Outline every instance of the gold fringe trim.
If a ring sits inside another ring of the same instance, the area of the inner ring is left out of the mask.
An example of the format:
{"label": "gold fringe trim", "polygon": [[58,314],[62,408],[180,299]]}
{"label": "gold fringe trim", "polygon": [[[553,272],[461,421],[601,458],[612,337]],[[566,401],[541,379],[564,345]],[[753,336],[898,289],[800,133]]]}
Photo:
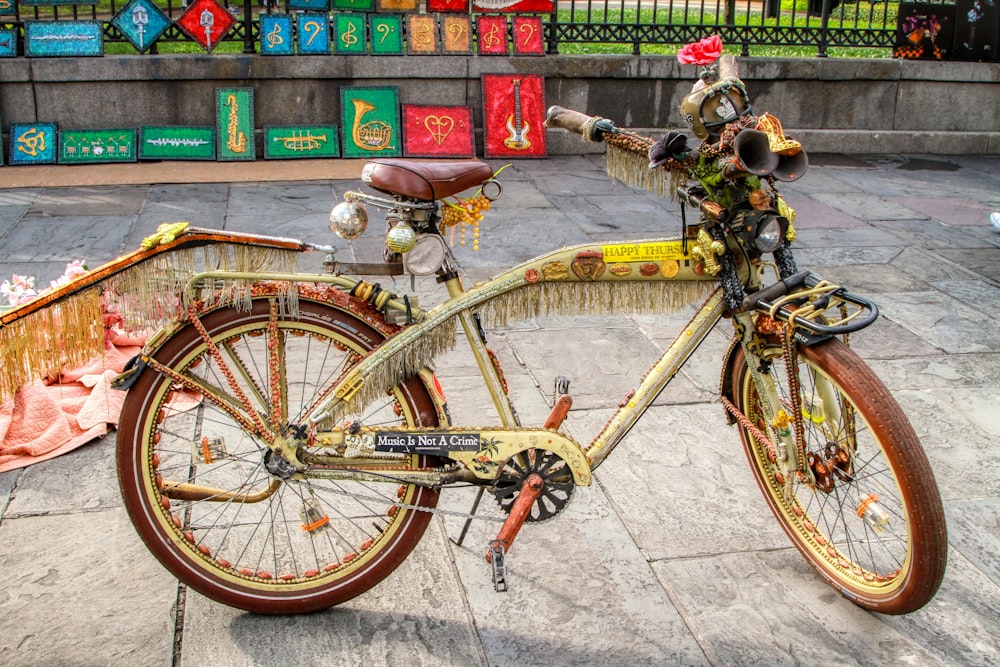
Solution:
{"label": "gold fringe trim", "polygon": [[[358,371],[365,381],[354,397],[347,403],[342,403],[329,415],[319,423],[321,427],[330,427],[349,414],[362,413],[365,406],[383,398],[391,388],[416,375],[439,355],[454,348],[456,340],[456,317],[451,317],[419,336],[411,343],[401,345],[393,338],[389,339],[362,361]],[[372,363],[373,355],[379,355],[376,362]]]}
{"label": "gold fringe trim", "polygon": [[[102,306],[124,317],[123,328],[130,334],[148,334],[184,315],[187,305],[180,296],[191,275],[208,270],[268,273],[296,273],[298,252],[294,250],[234,243],[217,243],[200,247],[181,248],[144,259],[96,283],[83,276],[79,280],[90,284],[0,327],[0,341],[3,363],[0,369],[0,402],[6,401],[25,383],[82,365],[103,354],[105,335]],[[221,280],[194,295],[207,302],[247,309],[251,306],[251,280]],[[283,283],[280,302],[284,313],[294,315],[297,311],[297,292],[290,283]]]}
{"label": "gold fringe trim", "polygon": [[613,178],[627,185],[661,196],[669,195],[671,199],[675,199],[677,188],[685,183],[688,177],[687,172],[683,170],[671,170],[660,168],[650,168],[648,152],[641,152],[630,146],[622,146],[608,142],[606,154],[607,173]]}
{"label": "gold fringe trim", "polygon": [[[296,273],[298,252],[275,248],[267,248],[237,244],[221,243],[197,248],[185,248],[157,256],[129,268],[105,282],[105,287],[110,293],[110,298],[125,319],[125,328],[131,332],[153,330],[183,316],[191,305],[190,300],[180,298],[188,281],[194,274],[206,271],[225,271],[249,273]],[[199,291],[193,297],[207,302],[233,306],[242,310],[250,310],[253,280],[221,280]],[[291,288],[291,283],[285,283],[279,295],[283,314],[297,314],[297,290]]]}
{"label": "gold fringe trim", "polygon": [[[560,315],[647,314],[675,312],[689,304],[702,302],[715,286],[715,281],[571,282],[566,281],[525,285],[502,293],[482,304],[478,310],[488,328],[504,327],[510,322],[545,315]],[[416,375],[439,355],[455,347],[456,317],[452,316],[414,338],[405,328],[397,337],[390,339],[362,361],[356,371],[365,382],[348,404],[342,404],[320,423],[328,428],[349,414],[361,413],[364,407],[381,398],[397,384]]]}
{"label": "gold fringe trim", "polygon": [[591,282],[546,282],[522,287],[499,295],[485,304],[480,312],[485,323],[492,328],[504,327],[510,322],[548,315],[574,316],[597,315],[662,314],[676,312],[689,304],[703,301],[716,285],[714,281],[631,281],[625,282],[595,281]]}
{"label": "gold fringe trim", "polygon": [[103,354],[105,333],[103,324],[100,289],[90,288],[68,299],[32,313],[10,326],[0,328],[0,347],[3,351],[3,363],[0,369],[0,403],[12,396],[20,386],[37,378],[56,375],[64,369],[78,367]]}

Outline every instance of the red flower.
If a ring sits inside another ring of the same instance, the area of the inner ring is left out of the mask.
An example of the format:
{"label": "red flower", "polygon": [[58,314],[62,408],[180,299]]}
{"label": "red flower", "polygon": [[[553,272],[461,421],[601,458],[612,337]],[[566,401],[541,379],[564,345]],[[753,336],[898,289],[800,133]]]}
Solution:
{"label": "red flower", "polygon": [[697,42],[683,47],[677,54],[678,61],[683,64],[707,65],[718,59],[722,52],[723,48],[721,38],[717,35],[713,35]]}

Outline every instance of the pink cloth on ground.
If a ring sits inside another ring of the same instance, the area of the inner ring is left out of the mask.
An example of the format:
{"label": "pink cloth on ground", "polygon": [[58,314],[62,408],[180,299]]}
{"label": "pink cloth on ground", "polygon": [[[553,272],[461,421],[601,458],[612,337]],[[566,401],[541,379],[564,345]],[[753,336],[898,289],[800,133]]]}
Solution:
{"label": "pink cloth on ground", "polygon": [[123,368],[128,359],[140,352],[143,340],[126,336],[115,330],[109,330],[106,354],[80,367],[64,373],[52,382],[37,380],[21,387],[13,398],[0,406],[0,473],[49,459],[75,449],[95,438],[103,436],[117,424],[125,392],[111,389],[109,383]]}

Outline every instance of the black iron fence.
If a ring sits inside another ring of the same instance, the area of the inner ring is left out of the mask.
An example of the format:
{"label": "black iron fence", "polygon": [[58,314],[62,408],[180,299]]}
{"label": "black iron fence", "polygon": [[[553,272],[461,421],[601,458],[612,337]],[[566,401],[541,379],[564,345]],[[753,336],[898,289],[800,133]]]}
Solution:
{"label": "black iron fence", "polygon": [[[890,49],[896,39],[899,2],[886,0],[558,0],[555,12],[541,15],[547,53],[584,52],[670,53],[678,47],[717,33],[726,45],[738,45],[743,56],[765,47],[803,47],[802,55],[826,56],[831,48]],[[107,52],[135,53],[128,40],[110,21],[128,0],[104,0],[102,5],[20,6],[13,15],[0,15],[0,25],[23,39],[24,20],[101,20],[105,45],[122,45],[108,48]],[[287,11],[270,5],[270,0],[234,0],[239,3],[228,7],[238,20],[217,49],[257,53],[261,13]],[[192,51],[201,50],[177,25],[170,26],[147,53],[182,50],[175,46],[187,43]],[[182,0],[160,0],[156,2],[173,21],[186,10]],[[932,0],[944,7],[953,6],[955,0]]]}

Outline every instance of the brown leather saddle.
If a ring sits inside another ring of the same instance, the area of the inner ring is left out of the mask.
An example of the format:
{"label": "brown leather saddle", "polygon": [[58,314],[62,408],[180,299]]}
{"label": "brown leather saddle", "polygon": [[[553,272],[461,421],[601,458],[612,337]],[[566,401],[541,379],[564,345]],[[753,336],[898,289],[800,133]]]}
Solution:
{"label": "brown leather saddle", "polygon": [[379,159],[370,161],[364,167],[361,177],[362,181],[376,190],[386,193],[423,201],[432,201],[444,198],[483,184],[493,176],[492,168],[488,164],[477,161],[455,162],[419,162],[402,159]]}

